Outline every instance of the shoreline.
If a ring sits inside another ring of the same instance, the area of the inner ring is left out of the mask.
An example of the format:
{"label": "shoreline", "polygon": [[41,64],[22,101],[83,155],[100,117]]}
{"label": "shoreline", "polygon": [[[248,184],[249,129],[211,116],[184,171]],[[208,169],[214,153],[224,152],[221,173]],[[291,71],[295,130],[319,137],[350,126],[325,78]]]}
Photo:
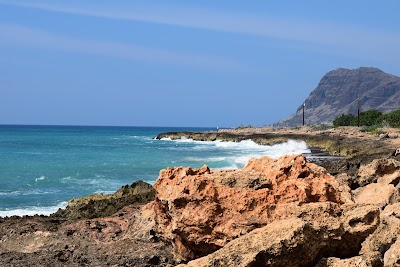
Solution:
{"label": "shoreline", "polygon": [[394,128],[383,128],[384,134],[372,134],[360,131],[363,128],[353,127],[340,127],[336,128],[316,127],[305,126],[296,128],[253,128],[231,129],[221,129],[216,132],[168,132],[159,134],[155,139],[168,138],[175,140],[180,139],[183,137],[199,141],[216,141],[214,140],[239,142],[245,140],[251,140],[260,145],[273,145],[285,142],[289,140],[305,141],[310,149],[319,150],[326,153],[330,156],[338,157],[336,164],[329,160],[322,160],[317,162],[327,169],[331,174],[335,175],[340,172],[349,172],[353,175],[361,164],[367,164],[377,158],[387,157],[393,155],[396,150],[400,148],[400,129]]}
{"label": "shoreline", "polygon": [[[251,140],[260,145],[272,145],[284,142],[290,139],[297,140],[304,140],[311,148],[315,147],[326,151],[332,155],[339,155],[347,157],[357,156],[357,153],[363,151],[362,147],[367,143],[371,146],[388,148],[388,146],[396,146],[400,147],[400,129],[392,128],[384,128],[387,135],[381,136],[361,131],[361,128],[353,127],[347,127],[329,128],[325,129],[321,127],[310,127],[306,126],[301,128],[255,128],[233,129],[221,129],[215,132],[167,132],[157,135],[155,139],[169,138],[173,140],[181,139],[181,136],[198,141],[216,141],[214,140],[239,142],[245,140]],[[347,145],[350,147],[358,148],[360,150],[343,149]]]}

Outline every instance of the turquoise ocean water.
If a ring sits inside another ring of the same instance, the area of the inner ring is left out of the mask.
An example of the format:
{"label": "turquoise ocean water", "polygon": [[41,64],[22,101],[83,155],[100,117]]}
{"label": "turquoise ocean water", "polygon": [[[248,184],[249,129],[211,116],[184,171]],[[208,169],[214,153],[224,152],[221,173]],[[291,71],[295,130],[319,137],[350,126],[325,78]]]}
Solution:
{"label": "turquoise ocean water", "polygon": [[160,170],[169,166],[186,166],[199,167],[206,164],[211,168],[218,169],[239,168],[244,166],[249,158],[265,155],[276,157],[285,154],[309,152],[304,142],[290,142],[273,146],[260,146],[249,140],[238,143],[228,142],[200,142],[186,139],[183,135],[182,140],[156,140],[152,139],[159,133],[169,131],[204,131],[217,130],[212,128],[173,128],[151,127],[95,127],[73,126],[12,126],[0,125],[0,216],[44,214],[49,214],[66,205],[69,199],[96,193],[112,193],[123,185],[139,180],[154,183],[158,176]]}

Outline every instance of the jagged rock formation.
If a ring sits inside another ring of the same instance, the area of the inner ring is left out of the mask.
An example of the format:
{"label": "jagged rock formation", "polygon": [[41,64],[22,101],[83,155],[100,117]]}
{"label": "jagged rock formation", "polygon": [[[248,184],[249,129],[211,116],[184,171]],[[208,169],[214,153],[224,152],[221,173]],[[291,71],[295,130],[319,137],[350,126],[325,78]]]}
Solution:
{"label": "jagged rock formation", "polygon": [[275,221],[229,243],[218,251],[200,259],[189,262],[186,266],[191,267],[220,266],[235,266],[239,267],[256,266],[260,267],[269,266],[273,267],[284,266],[312,266],[320,254],[325,255],[333,254],[344,257],[354,255],[362,241],[366,236],[374,231],[379,223],[379,210],[371,205],[347,210],[341,210],[326,203],[313,203],[299,208],[299,213],[296,217]]}
{"label": "jagged rock formation", "polygon": [[146,203],[154,199],[154,190],[151,185],[138,181],[129,186],[124,186],[114,194],[106,195],[94,195],[73,200],[67,210],[62,210],[50,216],[32,216],[0,218],[0,266],[24,267],[29,266],[141,266],[175,266],[170,246],[159,240],[151,230],[152,224],[142,219],[149,217],[142,214],[141,207]]}
{"label": "jagged rock formation", "polygon": [[[356,69],[347,69],[341,68],[329,72],[323,77],[318,85],[305,100],[306,106],[305,112],[306,124],[310,125],[331,124],[333,119],[343,114],[357,114],[357,100],[359,94],[360,98],[361,111],[373,109],[379,110],[383,112],[389,112],[400,108],[400,77],[388,74],[376,68],[364,67]],[[275,124],[277,126],[296,126],[302,124],[302,102],[301,106],[297,109],[296,113],[281,121]]]}
{"label": "jagged rock formation", "polygon": [[156,192],[151,185],[142,181],[138,181],[130,185],[126,185],[122,187],[113,194],[95,194],[84,197],[73,199],[68,202],[68,206],[64,209],[59,209],[56,213],[50,216],[56,218],[61,218],[69,220],[80,219],[89,219],[110,216],[117,212],[124,207],[131,204],[144,204],[149,202],[154,199]]}
{"label": "jagged rock formation", "polygon": [[[372,182],[364,187],[360,187],[348,195],[346,190],[338,191],[341,199],[346,199],[346,203],[336,202],[332,200],[298,205],[288,205],[288,203],[278,203],[271,213],[276,212],[267,224],[229,242],[220,249],[208,255],[189,262],[181,267],[232,266],[313,266],[319,267],[350,266],[364,266],[381,267],[398,266],[400,262],[400,242],[398,235],[400,224],[400,206],[397,190],[399,183],[400,171],[397,167],[399,162],[392,160],[377,160],[366,166],[361,167],[358,177]],[[261,164],[253,170],[271,169],[268,175],[274,174],[274,163],[267,165]],[[368,192],[365,197],[359,197],[360,189]],[[285,169],[285,165],[280,160],[275,163]],[[294,170],[302,170],[299,165],[293,164]],[[177,233],[181,233],[179,225],[175,225]],[[381,192],[386,190],[391,193],[383,196]],[[380,186],[383,190],[371,190]],[[368,201],[371,200],[380,200],[382,197],[383,201]],[[375,176],[371,179],[364,179],[367,177]]]}
{"label": "jagged rock formation", "polygon": [[154,211],[155,217],[158,227],[156,231],[160,233],[173,244],[177,257],[187,260],[206,255],[222,247],[232,240],[277,219],[291,216],[298,206],[306,203],[321,202],[330,202],[340,204],[352,201],[348,195],[350,189],[346,186],[342,186],[323,168],[306,161],[305,157],[299,155],[282,157],[276,160],[266,157],[250,160],[246,167],[241,170],[211,172],[206,166],[199,169],[185,168],[168,168],[162,171],[154,186],[157,192],[156,200],[146,207]]}

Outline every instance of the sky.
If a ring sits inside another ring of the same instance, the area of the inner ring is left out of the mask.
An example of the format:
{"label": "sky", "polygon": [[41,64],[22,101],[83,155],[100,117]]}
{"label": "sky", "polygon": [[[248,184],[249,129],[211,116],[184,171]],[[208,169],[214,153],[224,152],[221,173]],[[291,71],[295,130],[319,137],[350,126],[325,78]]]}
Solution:
{"label": "sky", "polygon": [[381,1],[319,1],[315,0],[303,1],[233,1],[138,1],[124,0],[114,1],[70,0],[66,1],[22,0],[0,0],[0,124],[69,125],[235,127],[241,125],[264,126],[285,118],[294,112],[317,85],[324,74],[338,68],[376,67],[400,77],[400,1],[393,0]]}

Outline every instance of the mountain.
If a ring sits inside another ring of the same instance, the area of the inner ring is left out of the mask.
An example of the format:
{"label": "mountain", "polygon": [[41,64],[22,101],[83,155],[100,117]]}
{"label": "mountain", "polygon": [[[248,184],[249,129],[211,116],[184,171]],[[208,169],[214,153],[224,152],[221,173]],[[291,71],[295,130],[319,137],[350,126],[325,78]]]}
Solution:
{"label": "mountain", "polygon": [[[385,113],[395,110],[400,109],[400,77],[395,76],[384,72],[380,69],[368,67],[361,67],[356,69],[349,69],[341,68],[328,72],[321,80],[318,85],[305,100],[305,124],[310,125],[332,124],[333,119],[343,114],[357,114],[358,96],[360,96],[360,112],[372,109],[376,109]],[[274,126],[297,126],[302,124],[302,110],[303,102],[294,114],[285,119],[274,124]]]}

